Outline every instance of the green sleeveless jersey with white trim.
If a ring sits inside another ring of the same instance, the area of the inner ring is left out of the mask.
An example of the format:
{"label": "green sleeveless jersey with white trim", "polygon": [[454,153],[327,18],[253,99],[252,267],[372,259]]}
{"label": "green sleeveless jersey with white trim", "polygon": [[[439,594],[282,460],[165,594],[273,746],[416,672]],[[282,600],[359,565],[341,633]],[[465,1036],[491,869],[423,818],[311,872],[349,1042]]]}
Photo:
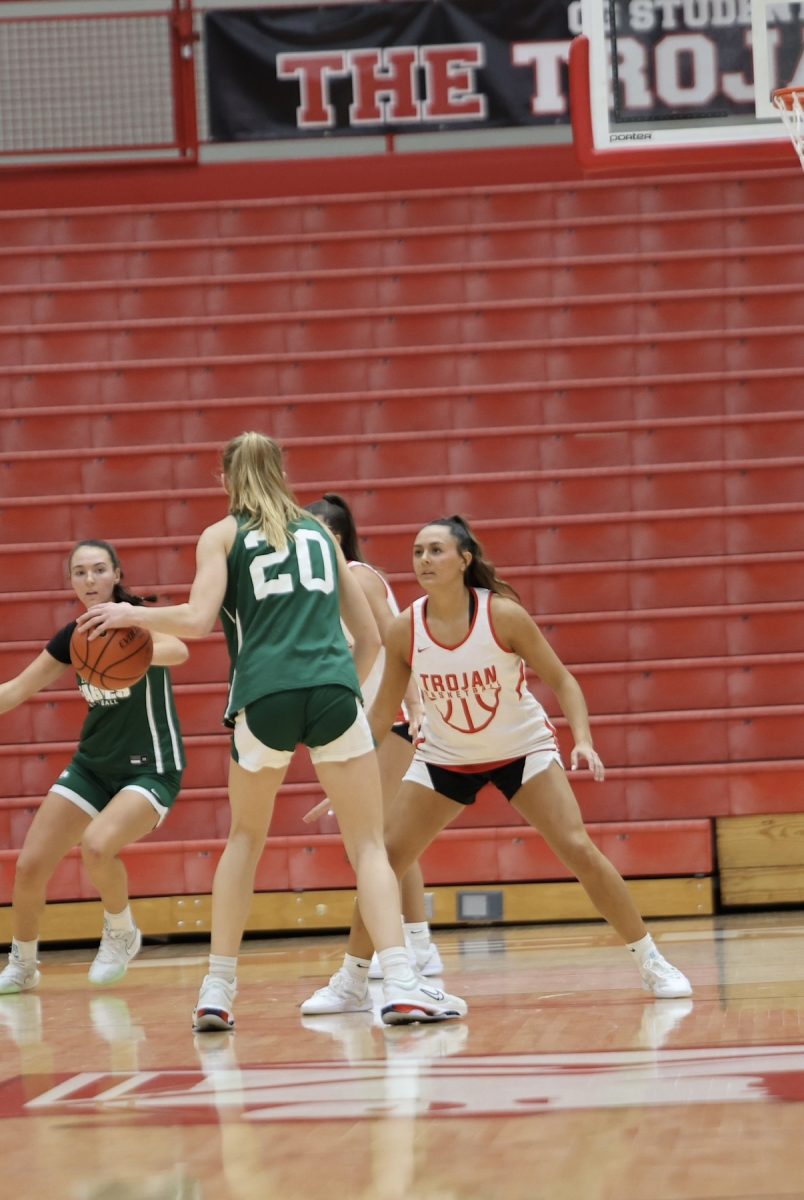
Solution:
{"label": "green sleeveless jersey with white trim", "polygon": [[[116,691],[109,691],[87,684],[76,674],[79,690],[89,706],[74,758],[96,773],[117,779],[145,770],[161,774],[182,770],[185,764],[181,732],[168,669],[152,665],[143,679],[131,687]],[[70,664],[69,643],[76,622],[72,622],[52,638],[45,649],[59,662]]]}
{"label": "green sleeveless jersey with white trim", "polygon": [[287,548],[279,551],[268,545],[259,529],[245,529],[245,518],[238,517],[238,531],[228,557],[228,584],[220,614],[232,665],[229,699],[225,719],[228,723],[253,700],[279,692],[335,683],[361,695],[354,662],[341,626],[338,560],[330,536],[313,517],[291,523]]}

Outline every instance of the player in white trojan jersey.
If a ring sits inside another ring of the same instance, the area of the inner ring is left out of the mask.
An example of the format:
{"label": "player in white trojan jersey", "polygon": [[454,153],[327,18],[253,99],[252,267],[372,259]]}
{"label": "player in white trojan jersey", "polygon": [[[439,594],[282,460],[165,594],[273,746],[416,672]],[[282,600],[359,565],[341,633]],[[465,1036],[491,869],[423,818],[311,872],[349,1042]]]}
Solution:
{"label": "player in white trojan jersey", "polygon": [[[380,744],[390,728],[400,698],[413,674],[420,689],[426,713],[414,757],[386,822],[386,843],[392,865],[400,877],[487,783],[495,784],[579,881],[598,911],[619,933],[638,966],[644,988],[660,999],[690,995],[690,981],[660,955],[620,874],[590,839],[560,759],[554,734],[542,708],[524,685],[526,667],[554,692],[575,740],[570,759],[573,771],[586,762],[597,782],[604,779],[604,768],[593,744],[586,705],[580,686],[549,645],[510,587],[499,579],[465,520],[457,515],[431,522],[420,531],[413,546],[413,566],[425,595],[395,620],[386,639],[386,665],[381,689],[369,716],[374,737]],[[348,945],[349,955],[366,955],[369,943],[357,907]]]}
{"label": "player in white trojan jersey", "polygon": [[[330,491],[307,509],[325,523],[340,544],[350,568],[367,598],[383,641],[394,617],[399,614],[399,608],[391,586],[383,574],[363,559],[354,517],[345,499]],[[385,739],[378,752],[383,791],[384,808],[386,813],[413,758],[413,738],[417,735],[422,713],[421,703],[415,681],[412,677],[392,727],[392,736]],[[425,904],[423,879],[418,863],[414,863],[401,882],[400,889],[406,939],[419,973],[428,977],[442,975],[443,966],[437,946],[432,942]],[[384,671],[385,650],[383,645],[361,685],[364,705],[367,711],[377,696]],[[330,809],[329,801],[325,800],[305,815],[304,820],[311,823]],[[381,970],[375,954],[369,969],[369,978],[381,978]],[[324,1001],[319,998],[319,1010]]]}
{"label": "player in white trojan jersey", "polygon": [[496,637],[491,612],[492,591],[472,587],[470,593],[471,621],[466,639],[454,647],[445,647],[433,638],[426,619],[427,597],[418,598],[410,608],[412,655],[411,666],[425,704],[425,716],[416,742],[418,760],[463,771],[468,762],[476,766],[501,765],[535,752],[546,752],[560,762],[554,731],[541,704],[526,687],[524,661],[503,647]]}

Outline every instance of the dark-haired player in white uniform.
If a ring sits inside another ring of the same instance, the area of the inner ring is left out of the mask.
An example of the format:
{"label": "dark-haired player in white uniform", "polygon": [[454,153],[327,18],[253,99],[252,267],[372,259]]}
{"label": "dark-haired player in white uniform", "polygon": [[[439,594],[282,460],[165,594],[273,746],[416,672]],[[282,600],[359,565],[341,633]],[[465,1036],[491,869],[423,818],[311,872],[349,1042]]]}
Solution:
{"label": "dark-haired player in white uniform", "polygon": [[[49,879],[69,850],[80,844],[85,868],[103,902],[105,913],[101,945],[88,973],[91,983],[105,985],[121,979],[142,942],[130,912],[126,871],[118,856],[121,849],[144,836],[163,820],[178,796],[184,764],[182,740],[167,667],[185,662],[188,649],[176,637],[159,635],[154,638],[154,661],[143,679],[129,689],[108,692],[75,679],[89,707],[74,757],[53,785],[35,815],[17,859],[13,893],[13,937],[8,965],[0,973],[0,994],[31,990],[39,981],[37,954],[40,923]],[[104,541],[86,540],[74,547],[68,562],[69,579],[79,600],[87,607],[99,601],[127,602],[136,618],[143,601],[123,587],[121,566],[114,547]],[[35,660],[16,677],[0,685],[0,713],[8,712],[59,678],[70,665],[70,642],[75,620],[59,631]]]}
{"label": "dark-haired player in white uniform", "polygon": [[[335,536],[372,609],[383,643],[394,617],[399,614],[398,603],[388,580],[378,569],[364,560],[354,516],[346,500],[337,493],[329,492],[308,506],[308,510],[321,519]],[[384,810],[388,811],[412,759],[414,741],[422,717],[421,698],[412,676],[400,711],[392,727],[392,736],[385,738],[377,749],[383,790]],[[431,939],[422,872],[418,863],[414,863],[399,882],[405,934],[415,970],[423,977],[441,977],[444,968],[437,945]],[[385,652],[383,644],[367,678],[362,680],[363,705],[368,712],[378,692],[384,670]],[[323,990],[304,1004],[304,1013],[327,1011],[327,993]],[[327,798],[304,816],[304,820],[310,822],[327,812],[330,805]],[[381,978],[382,972],[375,952],[369,968],[369,978]]]}
{"label": "dark-haired player in white uniform", "polygon": [[[637,963],[645,989],[664,999],[690,995],[690,982],[660,955],[619,873],[590,839],[561,763],[554,732],[543,710],[526,686],[526,666],[554,691],[575,739],[570,762],[574,770],[585,760],[597,781],[603,780],[604,767],[593,745],[586,705],[579,684],[555,654],[510,587],[499,579],[465,520],[457,516],[431,522],[418,533],[413,550],[413,567],[425,595],[394,621],[386,642],[386,667],[380,691],[368,717],[378,742],[389,732],[400,698],[413,672],[422,695],[425,714],[412,763],[386,821],[386,843],[392,864],[400,876],[489,781],[497,786],[580,882],[594,905],[622,937]],[[352,956],[368,954],[370,943],[357,909],[348,947]],[[342,1011],[350,1011],[353,998],[345,996]]]}
{"label": "dark-haired player in white uniform", "polygon": [[[287,483],[280,446],[260,433],[244,433],[230,441],[223,454],[223,478],[229,500],[229,516],[205,529],[197,543],[196,572],[188,604],[147,610],[142,625],[185,637],[206,636],[220,613],[231,656],[230,690],[226,718],[234,730],[229,779],[231,827],[213,882],[212,951],[194,1014],[195,1029],[232,1029],[238,952],[252,897],[255,871],[264,846],[276,796],[298,743],[307,745],[318,776],[335,809],[349,859],[355,869],[359,901],[384,971],[383,1020],[389,1023],[453,1018],[465,1014],[465,1002],[434,987],[423,987],[412,970],[404,942],[396,878],[389,865],[382,834],[382,795],[376,756],[357,681],[366,674],[381,645],[368,602],[347,568],[342,552],[323,525],[300,508]],[[132,623],[124,606],[102,604],[82,618],[82,624],[100,631]],[[357,960],[345,963],[346,974],[364,986],[369,961]],[[351,654],[343,633],[341,618],[355,639]],[[365,987],[364,1009],[373,1007]]]}

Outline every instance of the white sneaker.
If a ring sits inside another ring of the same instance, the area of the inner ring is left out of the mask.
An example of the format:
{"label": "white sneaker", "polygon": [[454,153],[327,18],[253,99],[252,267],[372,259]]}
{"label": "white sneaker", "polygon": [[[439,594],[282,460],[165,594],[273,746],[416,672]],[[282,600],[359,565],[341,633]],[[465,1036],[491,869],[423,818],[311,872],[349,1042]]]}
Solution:
{"label": "white sneaker", "polygon": [[679,970],[666,961],[654,945],[639,967],[644,989],[659,998],[675,999],[692,995],[692,988],[690,982]]}
{"label": "white sneaker", "polygon": [[98,986],[105,986],[120,981],[125,975],[129,964],[140,951],[142,939],[141,933],[137,927],[129,931],[112,929],[105,923],[99,948],[88,974],[89,982]]}
{"label": "white sneaker", "polygon": [[234,1026],[233,1006],[237,991],[237,982],[225,980],[219,977],[207,975],[202,982],[197,1003],[193,1013],[193,1029],[197,1032],[213,1030],[231,1030]]}
{"label": "white sneaker", "polygon": [[463,1017],[468,1013],[468,1006],[463,999],[446,993],[433,985],[416,979],[411,987],[392,979],[383,985],[384,1000],[381,1010],[382,1021],[387,1024],[405,1024],[419,1021],[423,1022],[438,1021]]}
{"label": "white sneaker", "polygon": [[436,943],[430,942],[425,952],[421,955],[414,951],[414,969],[421,977],[441,977],[444,972],[444,966]]}
{"label": "white sneaker", "polygon": [[37,986],[41,978],[37,961],[25,962],[9,954],[8,962],[5,968],[0,973],[0,994],[11,994],[29,990]]}
{"label": "white sneaker", "polygon": [[372,956],[368,970],[368,978],[372,980],[381,980],[383,977],[383,973],[379,958],[375,951]]}
{"label": "white sneaker", "polygon": [[370,1012],[374,1005],[367,985],[362,991],[342,968],[332,976],[327,985],[319,989],[299,1006],[303,1015],[320,1015],[353,1012]]}
{"label": "white sneaker", "polygon": [[[442,959],[435,943],[430,942],[427,949],[423,955],[418,954],[409,943],[407,944],[411,965],[416,973],[424,977],[442,976],[444,971]],[[369,979],[378,980],[383,978],[382,968],[376,951],[372,957],[368,972]]]}

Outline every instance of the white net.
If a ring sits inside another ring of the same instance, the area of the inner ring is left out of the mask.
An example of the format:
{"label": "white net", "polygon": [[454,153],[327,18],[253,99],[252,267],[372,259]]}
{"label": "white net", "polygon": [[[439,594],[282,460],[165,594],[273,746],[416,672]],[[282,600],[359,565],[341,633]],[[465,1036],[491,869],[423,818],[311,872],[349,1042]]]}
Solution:
{"label": "white net", "polygon": [[773,102],[781,115],[803,167],[804,167],[804,89],[792,88],[784,88],[773,93]]}

